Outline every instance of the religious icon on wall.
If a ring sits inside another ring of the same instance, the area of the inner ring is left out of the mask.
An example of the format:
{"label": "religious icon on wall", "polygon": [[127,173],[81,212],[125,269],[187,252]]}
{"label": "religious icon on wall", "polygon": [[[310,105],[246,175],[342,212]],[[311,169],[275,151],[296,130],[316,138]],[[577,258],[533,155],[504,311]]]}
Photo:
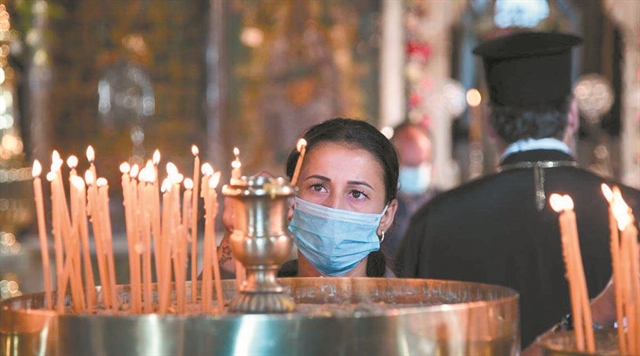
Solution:
{"label": "religious icon on wall", "polygon": [[231,101],[227,131],[243,142],[233,143],[242,147],[248,166],[281,174],[287,156],[298,138],[308,127],[335,116],[346,116],[364,119],[373,123],[377,121],[377,54],[379,2],[372,0],[347,1],[342,0],[278,1],[259,1],[234,1],[230,7],[229,33],[230,95]]}

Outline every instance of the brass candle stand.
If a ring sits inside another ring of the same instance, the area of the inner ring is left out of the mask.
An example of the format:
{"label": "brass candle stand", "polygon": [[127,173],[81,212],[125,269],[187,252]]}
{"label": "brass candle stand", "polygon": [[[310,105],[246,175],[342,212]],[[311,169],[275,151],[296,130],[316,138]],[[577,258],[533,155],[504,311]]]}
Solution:
{"label": "brass candle stand", "polygon": [[246,267],[246,280],[229,304],[229,311],[239,313],[285,313],[295,309],[293,299],[284,293],[284,289],[277,281],[277,273],[282,263],[286,262],[293,245],[293,240],[287,229],[288,200],[295,195],[295,190],[286,179],[260,176],[248,177],[244,176],[239,179],[232,179],[231,184],[223,186],[222,191],[224,196],[232,199],[234,212],[234,233],[229,237],[234,258]]}

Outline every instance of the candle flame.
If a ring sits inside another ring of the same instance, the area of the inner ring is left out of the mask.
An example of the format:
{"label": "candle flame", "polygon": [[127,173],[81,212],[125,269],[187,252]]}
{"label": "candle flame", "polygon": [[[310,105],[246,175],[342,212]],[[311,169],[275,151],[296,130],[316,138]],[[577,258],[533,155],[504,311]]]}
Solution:
{"label": "candle flame", "polygon": [[549,198],[549,203],[551,207],[554,211],[558,213],[564,210],[564,200],[562,196],[554,193]]}
{"label": "candle flame", "polygon": [[94,181],[95,178],[93,174],[90,170],[87,170],[85,173],[85,180],[87,185],[92,185]]}
{"label": "candle flame", "polygon": [[148,160],[146,165],[144,169],[144,170],[148,171],[145,174],[146,181],[150,183],[154,182],[156,179],[155,167],[152,161]]}
{"label": "candle flame", "polygon": [[307,143],[307,142],[304,138],[300,138],[297,142],[296,147],[298,152],[300,152],[306,147]]}
{"label": "candle flame", "polygon": [[69,179],[71,179],[71,182],[76,189],[81,190],[85,188],[85,183],[83,179],[77,176],[73,176]]}
{"label": "candle flame", "polygon": [[168,179],[170,178],[165,178],[162,183],[161,188],[161,193],[170,192],[171,188],[171,181]]}
{"label": "candle flame", "polygon": [[143,182],[148,182],[147,177],[148,179],[148,173],[147,175],[148,170],[147,167],[143,167],[140,171],[138,175],[138,179]]}
{"label": "candle flame", "polygon": [[53,162],[61,160],[61,157],[58,151],[56,150],[55,149],[52,153],[52,160]]}
{"label": "candle flame", "polygon": [[156,165],[160,162],[160,152],[157,148],[154,152],[153,157],[153,164]]}
{"label": "candle flame", "polygon": [[192,145],[191,150],[192,154],[195,156],[197,156],[199,154],[199,150],[197,146],[196,145]]}
{"label": "candle flame", "polygon": [[183,181],[184,177],[182,174],[176,172],[176,173],[169,175],[169,177],[168,177],[171,182],[175,184],[179,184]]}
{"label": "candle flame", "polygon": [[120,168],[121,173],[126,174],[124,173],[129,173],[131,169],[129,164],[128,162],[124,162],[120,165],[119,169]]}
{"label": "candle flame", "polygon": [[147,173],[146,174],[146,180],[148,183],[152,183],[157,180],[157,176],[155,170],[152,168],[146,168]]}
{"label": "candle flame", "polygon": [[202,174],[207,175],[212,175],[214,170],[213,171],[213,167],[208,163],[204,163],[201,168],[201,170]]}
{"label": "candle flame", "polygon": [[138,175],[140,171],[138,164],[134,164],[131,168],[130,172],[129,173],[132,178],[136,178]]}
{"label": "candle flame", "polygon": [[612,203],[613,199],[613,192],[609,186],[607,184],[603,183],[601,186],[601,189],[604,196],[606,200],[610,203]]}
{"label": "candle flame", "polygon": [[52,172],[48,172],[46,176],[46,178],[49,182],[53,181],[57,177],[56,173]]}
{"label": "candle flame", "polygon": [[623,199],[619,188],[615,187],[613,189],[613,204],[612,202],[613,213],[618,225],[618,229],[622,231],[626,229],[628,225],[632,223],[633,219],[630,208]]}
{"label": "candle flame", "polygon": [[194,184],[192,179],[188,178],[185,178],[183,182],[185,189],[193,189]]}
{"label": "candle flame", "polygon": [[572,198],[568,195],[562,195],[554,193],[549,198],[549,203],[551,207],[554,211],[559,213],[563,211],[570,210],[574,210],[574,204]]}
{"label": "candle flame", "polygon": [[42,171],[42,167],[39,161],[36,159],[33,164],[32,174],[34,178],[37,177],[39,177]]}
{"label": "candle flame", "polygon": [[574,208],[574,204],[572,199],[569,195],[565,195],[563,196],[564,206],[564,210],[573,210]]}
{"label": "candle flame", "polygon": [[168,162],[166,166],[166,170],[168,175],[170,176],[173,175],[178,174],[178,170],[176,166],[172,162]]}
{"label": "candle flame", "polygon": [[60,159],[56,159],[58,160],[53,160],[52,164],[51,165],[51,170],[55,172],[60,170],[63,163],[64,162]]}
{"label": "candle flame", "polygon": [[216,172],[215,172],[209,181],[209,186],[211,189],[215,189],[216,188],[218,184],[220,179],[221,173],[222,172],[218,171]]}
{"label": "candle flame", "polygon": [[94,163],[93,162],[95,158],[95,154],[94,150],[92,146],[88,146],[87,151],[86,149],[86,154],[87,158],[90,163]]}
{"label": "candle flame", "polygon": [[233,148],[233,153],[237,160],[238,158],[239,160],[239,154],[240,152],[238,148],[236,147]]}
{"label": "candle flame", "polygon": [[74,155],[70,155],[67,160],[67,164],[70,169],[74,169],[77,167],[78,163],[78,158]]}
{"label": "candle flame", "polygon": [[96,180],[96,185],[99,187],[103,187],[108,185],[108,181],[105,178],[101,177]]}

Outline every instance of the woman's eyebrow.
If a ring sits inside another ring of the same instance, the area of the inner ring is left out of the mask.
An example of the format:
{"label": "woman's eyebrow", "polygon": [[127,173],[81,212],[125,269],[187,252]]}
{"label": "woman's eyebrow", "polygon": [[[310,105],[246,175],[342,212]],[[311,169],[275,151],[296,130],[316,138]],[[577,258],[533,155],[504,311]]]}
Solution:
{"label": "woman's eyebrow", "polygon": [[348,181],[347,183],[350,185],[362,185],[366,186],[375,191],[375,190],[371,185],[366,182],[362,181]]}
{"label": "woman's eyebrow", "polygon": [[312,175],[308,176],[305,180],[314,179],[318,179],[324,181],[330,182],[331,180],[330,178],[320,175],[319,175],[315,174],[317,175]]}

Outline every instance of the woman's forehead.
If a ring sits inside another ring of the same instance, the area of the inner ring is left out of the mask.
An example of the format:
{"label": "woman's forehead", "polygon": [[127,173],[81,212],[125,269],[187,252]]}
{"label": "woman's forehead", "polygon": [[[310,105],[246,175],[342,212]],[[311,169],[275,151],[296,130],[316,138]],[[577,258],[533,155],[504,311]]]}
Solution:
{"label": "woman's forehead", "polygon": [[350,180],[363,179],[374,181],[384,184],[382,167],[376,158],[369,151],[347,143],[324,142],[316,145],[310,149],[305,158],[303,167],[307,175],[317,174],[340,177]]}

